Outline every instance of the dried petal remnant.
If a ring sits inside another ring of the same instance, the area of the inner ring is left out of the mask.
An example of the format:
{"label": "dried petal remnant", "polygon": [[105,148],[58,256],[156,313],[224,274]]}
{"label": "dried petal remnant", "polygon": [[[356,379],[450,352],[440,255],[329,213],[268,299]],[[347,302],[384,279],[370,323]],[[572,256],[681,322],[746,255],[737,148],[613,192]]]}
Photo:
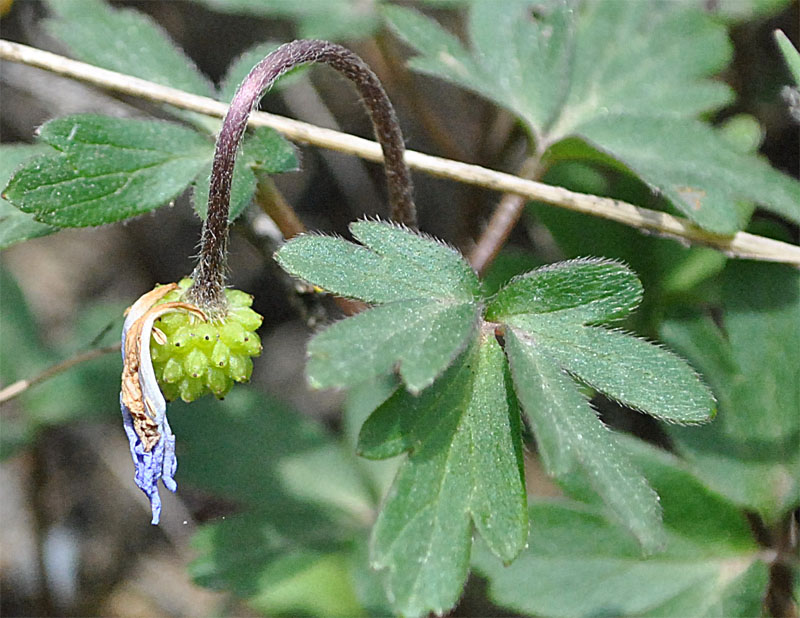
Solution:
{"label": "dried petal remnant", "polygon": [[162,315],[172,312],[187,312],[205,321],[206,316],[199,308],[184,302],[157,303],[178,287],[175,283],[158,287],[144,295],[129,308],[123,329],[122,340],[123,371],[120,401],[125,431],[129,439],[131,454],[136,468],[135,481],[150,499],[154,525],[159,522],[161,505],[158,489],[159,478],[170,491],[175,491],[176,485],[173,477],[177,467],[177,463],[174,452],[175,440],[166,418],[166,401],[160,389],[154,372],[150,350],[151,335],[158,339],[164,336],[154,328],[154,322]]}

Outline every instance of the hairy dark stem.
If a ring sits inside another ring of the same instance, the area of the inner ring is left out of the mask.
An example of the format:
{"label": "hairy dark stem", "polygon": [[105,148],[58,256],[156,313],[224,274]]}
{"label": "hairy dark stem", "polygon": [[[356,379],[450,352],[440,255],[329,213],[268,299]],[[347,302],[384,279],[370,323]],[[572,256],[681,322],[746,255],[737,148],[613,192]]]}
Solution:
{"label": "hairy dark stem", "polygon": [[228,218],[231,187],[235,158],[251,112],[263,94],[282,74],[304,63],[321,62],[337,70],[354,83],[371,118],[376,138],[382,147],[389,193],[391,219],[412,227],[416,227],[416,211],[412,196],[412,185],[409,170],[404,160],[404,142],[394,110],[377,77],[359,57],[344,47],[329,42],[316,40],[299,40],[281,46],[256,65],[240,86],[232,101],[219,134],[212,168],[207,217],[202,230],[200,258],[193,274],[194,283],[188,292],[189,299],[200,307],[213,313],[223,313],[226,305],[223,289],[228,232]]}

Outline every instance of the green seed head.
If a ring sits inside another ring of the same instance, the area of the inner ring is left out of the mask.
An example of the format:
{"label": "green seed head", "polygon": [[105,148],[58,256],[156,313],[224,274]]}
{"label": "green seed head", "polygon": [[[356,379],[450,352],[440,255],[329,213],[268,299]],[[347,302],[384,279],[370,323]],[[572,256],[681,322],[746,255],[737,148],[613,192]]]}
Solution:
{"label": "green seed head", "polygon": [[[206,323],[194,316],[184,312],[167,313],[156,320],[155,327],[163,333],[165,341],[159,344],[153,336],[151,347],[154,370],[166,400],[182,399],[190,402],[209,392],[220,398],[224,397],[230,390],[235,382],[244,382],[250,379],[253,367],[251,357],[261,354],[260,338],[255,332],[261,325],[263,318],[250,308],[253,296],[237,290],[225,290],[229,306],[225,316]],[[160,303],[179,301],[192,282],[188,277],[179,282],[179,288],[166,295]]]}

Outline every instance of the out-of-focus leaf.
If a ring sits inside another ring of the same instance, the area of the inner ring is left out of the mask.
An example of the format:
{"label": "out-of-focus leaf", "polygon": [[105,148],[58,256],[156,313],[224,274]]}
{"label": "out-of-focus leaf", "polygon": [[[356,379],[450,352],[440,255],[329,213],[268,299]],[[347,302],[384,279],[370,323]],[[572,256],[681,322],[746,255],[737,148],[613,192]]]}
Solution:
{"label": "out-of-focus leaf", "polygon": [[[35,221],[31,214],[23,212],[14,206],[3,197],[0,197],[0,249],[4,249],[16,243],[53,233],[58,230],[58,228]],[[45,146],[27,145],[1,145],[0,150],[0,189],[5,188],[17,168],[25,161],[51,150]]]}
{"label": "out-of-focus leaf", "polygon": [[[689,116],[721,106],[731,98],[729,88],[701,78],[722,68],[730,59],[731,49],[723,28],[695,11],[676,10],[669,4],[645,1],[632,4],[623,0],[592,1],[578,10],[567,3],[553,3],[533,18],[530,0],[509,1],[499,13],[491,0],[477,1],[470,4],[469,25],[470,50],[432,21],[411,10],[387,6],[383,12],[399,35],[422,54],[411,60],[411,67],[453,81],[484,95],[517,114],[535,134],[564,137],[586,121],[608,113]],[[647,78],[658,74],[658,81]]]}
{"label": "out-of-focus leaf", "polygon": [[53,16],[45,22],[48,32],[66,44],[79,60],[102,67],[203,96],[212,96],[214,91],[213,85],[197,68],[194,64],[171,40],[163,28],[146,15],[130,9],[117,9],[100,0],[48,0],[47,5]]}
{"label": "out-of-focus leaf", "polygon": [[[115,8],[102,0],[46,0],[52,17],[44,21],[47,32],[65,44],[76,58],[84,62],[203,96],[213,96],[215,90],[210,80],[200,72],[193,62],[170,38],[166,31],[150,17],[136,10]],[[206,132],[215,133],[219,127],[219,119],[165,105],[166,109],[173,115],[186,120]]]}
{"label": "out-of-focus leaf", "polygon": [[800,222],[800,183],[772,169],[757,157],[734,151],[709,128],[692,118],[717,108],[731,100],[729,88],[706,77],[719,70],[730,60],[731,48],[723,26],[701,12],[671,2],[611,0],[590,0],[576,7],[568,3],[555,3],[531,12],[531,1],[506,2],[501,13],[492,0],[477,0],[469,5],[469,49],[435,22],[409,9],[388,6],[384,11],[395,31],[421,54],[411,59],[411,67],[467,87],[515,113],[523,121],[542,150],[566,140],[582,139],[603,156],[591,155],[597,163],[605,159],[638,176],[698,225],[721,234],[732,234],[746,223],[736,206],[736,201],[753,201],[795,222]]}
{"label": "out-of-focus leaf", "polygon": [[[565,3],[558,5],[542,20],[532,20],[530,16],[531,1],[527,0],[506,0],[502,12],[490,1],[470,3],[469,31],[472,50],[467,50],[456,37],[446,32],[434,21],[413,10],[391,5],[384,7],[383,14],[397,34],[422,54],[411,59],[409,64],[414,69],[446,79],[478,93],[511,110],[524,121],[529,129],[537,135],[554,119],[569,81],[569,43],[573,35],[570,23],[570,10]],[[540,87],[546,82],[547,88]]]}
{"label": "out-of-focus leaf", "polygon": [[729,264],[724,274],[722,330],[708,316],[694,315],[668,320],[662,327],[661,336],[694,362],[720,398],[720,415],[711,426],[688,431],[673,427],[670,432],[679,450],[691,463],[696,474],[712,488],[743,507],[757,510],[769,521],[776,520],[787,508],[800,503],[800,375],[800,278],[796,270],[779,265],[738,262]]}
{"label": "out-of-focus leaf", "polygon": [[270,18],[286,18],[297,22],[299,38],[314,38],[330,40],[357,39],[371,36],[379,25],[379,19],[375,9],[375,2],[364,2],[360,0],[338,0],[334,2],[327,0],[303,0],[299,2],[295,0],[198,0],[214,10]]}
{"label": "out-of-focus leaf", "polygon": [[91,115],[60,117],[41,127],[40,138],[57,150],[58,154],[45,154],[28,161],[17,171],[5,191],[6,198],[23,211],[34,214],[35,220],[62,227],[77,227],[97,225],[118,221],[149,211],[173,199],[185,189],[211,157],[213,146],[208,139],[189,129],[167,122],[122,119]]}
{"label": "out-of-focus leaf", "polygon": [[719,135],[732,147],[738,152],[743,153],[753,153],[757,151],[763,142],[764,136],[764,130],[756,117],[749,114],[737,114],[726,119],[719,125]]}
{"label": "out-of-focus leaf", "polygon": [[[395,376],[382,376],[376,379],[365,381],[347,391],[347,396],[343,411],[344,430],[348,445],[355,451],[357,445],[359,433],[364,422],[369,416],[374,411],[392,395],[397,388],[398,384]],[[400,459],[391,459],[380,461],[369,461],[359,458],[359,462],[362,466],[365,474],[371,482],[372,492],[378,502],[384,496],[390,486],[400,464]]]}
{"label": "out-of-focus leaf", "polygon": [[681,0],[688,5],[697,7],[717,17],[733,23],[744,21],[768,18],[778,13],[790,4],[793,0],[716,0],[712,5],[705,0]]}
{"label": "out-of-focus leaf", "polygon": [[395,609],[404,615],[439,614],[456,604],[467,575],[473,525],[494,553],[506,561],[512,560],[524,546],[528,533],[517,410],[502,350],[490,332],[460,359],[436,384],[416,397],[401,389],[377,410],[364,425],[359,442],[361,454],[383,458],[410,449],[407,461],[402,465],[373,530],[372,555],[374,568],[387,569],[387,587]]}
{"label": "out-of-focus leaf", "polygon": [[751,201],[794,222],[800,222],[800,183],[776,170],[760,157],[737,152],[709,127],[702,123],[686,119],[622,116],[608,115],[581,125],[580,132],[591,144],[621,161],[655,190],[660,192],[685,215],[707,229],[721,233],[730,233],[742,227],[744,223],[734,205],[737,200]]}
{"label": "out-of-focus leaf", "polygon": [[[713,278],[724,268],[727,258],[720,252],[705,247],[686,247],[674,241],[647,235],[622,224],[584,215],[561,208],[539,203],[531,203],[527,211],[537,224],[543,224],[566,258],[575,258],[587,255],[598,255],[619,260],[629,265],[642,282],[644,293],[642,305],[635,314],[626,319],[625,326],[644,333],[654,333],[666,307],[682,302],[714,302],[718,289]],[[566,160],[554,164],[544,178],[546,183],[562,186],[575,191],[622,199],[631,203],[642,203],[652,207],[653,197],[645,185],[631,176],[608,171],[598,179],[599,172],[582,161]]]}
{"label": "out-of-focus leaf", "polygon": [[353,565],[353,552],[363,544],[374,504],[352,452],[337,444],[320,426],[299,416],[275,400],[242,387],[232,392],[223,402],[200,400],[189,409],[175,402],[170,417],[181,451],[178,481],[204,489],[243,507],[243,512],[202,527],[193,543],[201,556],[190,566],[193,577],[204,586],[230,588],[259,610],[268,613],[351,615],[363,614],[349,572]]}
{"label": "out-of-focus leaf", "polygon": [[759,547],[752,537],[747,522],[736,506],[706,488],[672,456],[632,439],[625,439],[622,444],[661,497],[667,542],[665,552],[643,559],[631,539],[597,507],[562,500],[553,502],[534,500],[530,507],[531,535],[528,547],[512,565],[504,567],[482,547],[477,546],[474,564],[489,580],[490,595],[494,602],[519,612],[550,616],[588,616],[605,615],[628,616],[758,616],[768,577],[768,566],[759,559]]}
{"label": "out-of-focus leaf", "polygon": [[[27,443],[41,427],[108,414],[108,402],[115,402],[118,396],[121,365],[118,354],[110,354],[76,366],[29,389],[13,404],[15,413],[4,416],[0,436],[0,457],[6,457]],[[111,328],[116,334],[121,329],[123,307],[98,305],[83,312],[73,334],[59,346],[46,345],[41,339],[38,326],[19,287],[7,271],[0,269],[0,328],[3,349],[0,355],[0,378],[5,386],[21,379],[33,378],[56,363],[70,358],[93,347],[109,345],[117,339],[115,335],[97,337],[105,334],[109,325],[118,320],[117,328]]]}
{"label": "out-of-focus leaf", "polygon": [[796,85],[800,87],[800,54],[785,34],[780,30],[776,30],[774,36],[785,62],[793,76]]}
{"label": "out-of-focus leaf", "polygon": [[8,271],[2,267],[0,271],[0,286],[2,290],[0,297],[0,330],[3,334],[3,343],[4,353],[0,355],[0,378],[7,385],[12,382],[29,377],[51,359],[51,355],[44,345],[39,335],[39,331],[22,291]]}

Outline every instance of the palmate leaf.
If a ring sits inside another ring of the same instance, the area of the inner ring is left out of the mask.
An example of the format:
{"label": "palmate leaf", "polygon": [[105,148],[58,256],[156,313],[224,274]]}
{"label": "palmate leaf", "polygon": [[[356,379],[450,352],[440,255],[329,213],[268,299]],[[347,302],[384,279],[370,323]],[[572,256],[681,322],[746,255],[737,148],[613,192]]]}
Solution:
{"label": "palmate leaf", "polygon": [[683,3],[616,0],[558,1],[547,4],[532,17],[530,0],[507,2],[499,13],[493,0],[474,0],[469,9],[469,49],[435,22],[412,10],[394,6],[383,9],[393,30],[420,53],[409,62],[412,68],[446,79],[483,95],[518,116],[542,148],[558,152],[558,143],[577,138],[641,179],[697,224],[716,233],[731,234],[744,225],[734,202],[748,199],[793,221],[800,222],[800,183],[773,169],[756,156],[737,152],[705,125],[695,120],[696,115],[716,109],[731,100],[729,88],[706,77],[720,70],[730,60],[731,48],[723,26]]}
{"label": "palmate leaf", "polygon": [[380,305],[357,316],[339,322],[316,336],[309,344],[308,378],[316,387],[346,387],[353,386],[373,376],[386,374],[397,364],[406,385],[412,392],[418,392],[430,384],[466,346],[477,326],[479,315],[479,283],[474,273],[455,250],[441,243],[414,234],[402,228],[377,222],[362,221],[351,224],[351,232],[364,246],[358,245],[336,238],[308,235],[289,241],[276,255],[276,260],[288,272],[330,292]]}
{"label": "palmate leaf", "polygon": [[519,407],[523,407],[550,473],[592,487],[647,552],[663,545],[658,498],[581,395],[573,376],[633,408],[670,421],[690,424],[710,419],[715,405],[712,395],[688,366],[666,350],[600,325],[626,316],[641,300],[641,284],[627,267],[609,260],[585,259],[550,265],[513,279],[490,299],[484,299],[475,275],[461,256],[441,243],[392,224],[363,221],[350,226],[361,246],[338,238],[308,235],[288,242],[275,256],[284,269],[329,292],[369,302],[375,306],[320,331],[309,343],[308,377],[313,386],[354,387],[396,369],[403,383],[365,422],[359,435],[359,452],[377,460],[408,452],[373,530],[372,557],[375,567],[387,570],[387,591],[396,610],[409,616],[444,611],[456,602],[466,576],[473,526],[497,556],[508,562],[525,542],[525,531]]}
{"label": "palmate leaf", "polygon": [[495,554],[505,561],[513,560],[525,545],[528,532],[518,414],[502,350],[490,330],[481,334],[480,341],[461,357],[436,384],[417,397],[401,389],[369,417],[361,431],[358,448],[363,456],[384,458],[409,450],[409,457],[401,467],[374,527],[372,541],[372,561],[375,568],[389,570],[387,582],[397,608],[409,616],[433,611],[439,614],[456,604],[467,575],[473,525]]}
{"label": "palmate leaf", "polygon": [[[620,332],[589,326],[622,317],[635,308],[641,297],[641,287],[635,275],[623,265],[605,260],[578,259],[541,268],[515,279],[494,298],[487,308],[487,319],[509,325],[520,341],[551,358],[563,369],[599,391],[628,406],[665,420],[678,423],[707,422],[714,407],[714,398],[689,366],[668,351]],[[526,290],[531,301],[524,302]]]}

